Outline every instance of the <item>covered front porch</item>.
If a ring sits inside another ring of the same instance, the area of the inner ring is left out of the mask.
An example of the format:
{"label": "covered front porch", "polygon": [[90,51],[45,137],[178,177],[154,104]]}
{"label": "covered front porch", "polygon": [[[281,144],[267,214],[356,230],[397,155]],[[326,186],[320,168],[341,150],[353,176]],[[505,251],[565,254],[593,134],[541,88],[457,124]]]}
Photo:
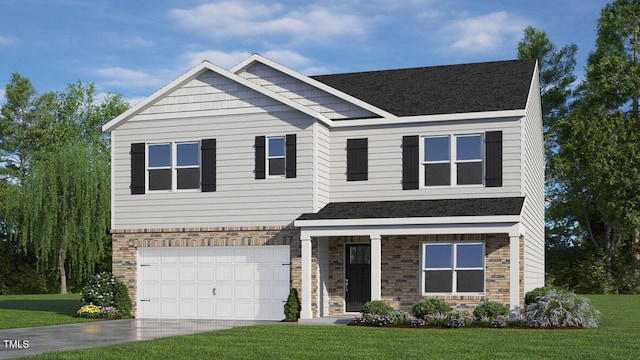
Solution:
{"label": "covered front porch", "polygon": [[[461,205],[472,205],[464,200],[454,200],[437,208],[438,217],[434,212],[434,205],[441,200],[405,202],[334,203],[313,214],[305,214],[295,221],[295,226],[300,228],[301,252],[301,319],[311,319],[317,317],[353,315],[359,311],[362,303],[371,300],[385,300],[397,309],[409,311],[412,305],[427,296],[436,296],[444,299],[460,310],[473,308],[482,301],[493,300],[508,304],[512,311],[518,311],[523,302],[522,277],[523,269],[522,258],[524,235],[520,221],[521,201],[511,201],[507,198],[488,201],[501,204],[501,211],[490,211],[488,216],[477,212],[487,213],[486,201],[478,203],[475,211],[443,211]],[[425,247],[431,245],[451,245],[453,250],[480,244],[483,252],[482,268],[469,278],[482,276],[482,291],[462,292],[458,290],[469,276],[460,274],[472,274],[474,269],[460,269],[451,291],[430,292],[424,285],[430,269],[425,266]],[[377,213],[377,217],[365,216]]]}

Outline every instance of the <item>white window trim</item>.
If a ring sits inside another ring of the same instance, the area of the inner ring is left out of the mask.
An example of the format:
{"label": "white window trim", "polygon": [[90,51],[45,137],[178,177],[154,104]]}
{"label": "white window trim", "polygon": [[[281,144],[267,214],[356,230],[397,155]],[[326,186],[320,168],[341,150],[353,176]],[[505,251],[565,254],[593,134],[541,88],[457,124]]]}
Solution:
{"label": "white window trim", "polygon": [[[281,135],[277,136],[266,136],[265,153],[265,172],[266,178],[282,178],[286,177],[286,135]],[[283,156],[269,156],[270,139],[276,139],[281,137],[283,140]],[[270,159],[283,159],[284,164],[283,169],[283,174],[279,175],[270,175]]]}
{"label": "white window trim", "polygon": [[[201,192],[201,182],[198,188],[190,189],[177,189],[177,169],[199,168],[201,173],[202,162],[201,155],[201,142],[197,139],[192,141],[165,142],[151,143],[146,143],[145,154],[145,187],[146,193],[159,193],[182,192]],[[157,167],[149,168],[149,146],[158,145],[163,145],[165,144],[170,144],[170,149],[171,165],[167,167]],[[177,144],[198,144],[198,165],[178,166],[177,163]],[[149,190],[149,170],[159,170],[162,169],[171,169],[171,189],[167,190]]]}
{"label": "white window trim", "polygon": [[[454,295],[477,296],[481,296],[485,294],[486,290],[486,251],[484,242],[472,241],[452,241],[448,242],[422,242],[420,248],[420,277],[419,282],[421,296],[449,296]],[[453,249],[452,252],[452,268],[427,268],[425,265],[425,249],[427,245],[451,245]],[[452,270],[452,292],[425,292],[425,271],[430,270]],[[457,280],[456,271],[460,270],[483,270],[483,292],[456,292]],[[482,245],[482,267],[462,268],[463,267],[458,268],[456,265],[457,245],[459,244],[470,245]]]}
{"label": "white window trim", "polygon": [[[455,134],[447,133],[445,134],[435,134],[420,136],[419,147],[420,158],[419,175],[419,181],[420,189],[430,189],[463,188],[481,188],[485,186],[485,165],[486,161],[485,156],[485,148],[484,133],[463,133]],[[424,139],[429,138],[439,138],[442,137],[449,137],[449,161],[425,161]],[[481,146],[480,160],[457,160],[457,137],[480,136]],[[437,164],[439,163],[450,163],[450,185],[445,185],[429,186],[425,185],[425,164]],[[457,163],[472,163],[475,162],[480,162],[482,165],[482,184],[475,184],[457,185]]]}

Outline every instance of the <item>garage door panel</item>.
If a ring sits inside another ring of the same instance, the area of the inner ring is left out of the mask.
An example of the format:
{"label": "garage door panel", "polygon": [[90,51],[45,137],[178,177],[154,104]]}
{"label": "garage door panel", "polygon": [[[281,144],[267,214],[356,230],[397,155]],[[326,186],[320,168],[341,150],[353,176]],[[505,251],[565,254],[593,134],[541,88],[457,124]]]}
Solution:
{"label": "garage door panel", "polygon": [[138,267],[139,316],[151,318],[206,318],[229,319],[261,319],[278,320],[284,318],[283,305],[289,293],[289,256],[290,250],[288,246],[239,246],[233,247],[148,248],[138,248],[138,263],[148,265]]}

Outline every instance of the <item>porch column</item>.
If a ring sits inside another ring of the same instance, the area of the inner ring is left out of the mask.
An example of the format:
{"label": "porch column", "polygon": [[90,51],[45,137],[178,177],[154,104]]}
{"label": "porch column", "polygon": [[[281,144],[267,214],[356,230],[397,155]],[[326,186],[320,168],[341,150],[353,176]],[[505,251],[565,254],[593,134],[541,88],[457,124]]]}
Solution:
{"label": "porch column", "polygon": [[371,252],[371,300],[381,300],[381,236],[378,234],[370,234]]}
{"label": "porch column", "polygon": [[312,290],[312,253],[311,238],[306,236],[301,238],[301,313],[300,315],[301,319],[310,319],[313,317],[311,308]]}
{"label": "porch column", "polygon": [[520,258],[519,254],[520,244],[520,234],[509,233],[510,243],[510,281],[509,292],[510,296],[509,300],[510,304],[510,311],[511,315],[516,315],[520,310]]}

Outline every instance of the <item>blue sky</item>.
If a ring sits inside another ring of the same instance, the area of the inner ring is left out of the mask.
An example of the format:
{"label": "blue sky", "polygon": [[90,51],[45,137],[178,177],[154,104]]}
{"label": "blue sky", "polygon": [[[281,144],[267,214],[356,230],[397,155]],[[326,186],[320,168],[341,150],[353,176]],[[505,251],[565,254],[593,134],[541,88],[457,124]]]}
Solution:
{"label": "blue sky", "polygon": [[237,1],[173,0],[2,0],[0,16],[0,103],[4,103],[4,89],[13,71],[29,77],[39,93],[63,90],[67,83],[78,81],[95,82],[101,93],[120,93],[133,104],[162,87],[205,59],[228,69],[253,53],[258,53],[304,74],[309,75],[512,59],[517,55],[517,43],[522,37],[522,31],[528,24],[545,31],[553,42],[560,46],[572,43],[579,45],[577,76],[581,77],[587,56],[594,48],[597,19],[607,0],[356,0],[276,1],[244,0]]}

